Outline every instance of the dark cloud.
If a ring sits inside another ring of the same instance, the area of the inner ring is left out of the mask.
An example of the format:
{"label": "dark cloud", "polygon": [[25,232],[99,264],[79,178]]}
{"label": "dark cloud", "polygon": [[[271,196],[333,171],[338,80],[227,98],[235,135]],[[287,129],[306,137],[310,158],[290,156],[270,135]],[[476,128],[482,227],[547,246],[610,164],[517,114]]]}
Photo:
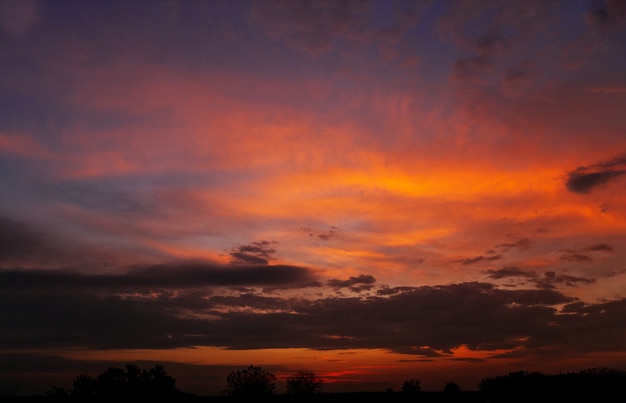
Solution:
{"label": "dark cloud", "polygon": [[511,242],[502,243],[497,245],[492,249],[489,250],[483,255],[461,259],[453,260],[453,262],[460,263],[464,265],[470,265],[482,262],[487,262],[501,260],[504,256],[497,251],[504,253],[508,251],[513,248],[517,248],[521,250],[529,249],[530,245],[530,240],[527,238],[519,238]]}
{"label": "dark cloud", "polygon": [[318,234],[318,238],[325,241],[330,239],[331,238],[336,236],[338,228],[334,226],[327,231],[323,233]]}
{"label": "dark cloud", "polygon": [[356,285],[361,285],[370,286],[376,283],[376,279],[370,275],[360,275],[351,277],[347,280],[342,280],[334,279],[328,280],[327,285],[334,288],[347,288],[352,287]]}
{"label": "dark cloud", "polygon": [[450,40],[466,53],[471,54],[456,60],[453,65],[451,77],[462,82],[485,84],[494,83],[492,73],[501,72],[503,56],[516,47],[524,46],[545,29],[549,22],[550,15],[555,5],[546,2],[539,5],[535,3],[531,6],[523,2],[453,2],[448,5],[447,11],[439,22],[437,30],[442,37]]}
{"label": "dark cloud", "polygon": [[213,286],[272,286],[289,285],[293,287],[303,283],[311,283],[314,277],[311,270],[303,267],[280,265],[254,266],[236,265],[222,265],[204,262],[181,262],[168,264],[138,267],[119,274],[93,274],[75,271],[6,269],[0,271],[0,290],[8,291],[15,290],[60,290],[76,288],[99,290],[135,290],[193,288]]}
{"label": "dark cloud", "polygon": [[559,259],[567,261],[583,263],[592,262],[593,258],[588,253],[603,252],[613,252],[613,248],[606,244],[595,244],[580,248],[571,248],[559,249],[563,254],[559,256]]}
{"label": "dark cloud", "polygon": [[484,261],[493,261],[502,259],[502,255],[493,255],[485,256],[481,255],[475,257],[457,260],[454,260],[454,262],[462,263],[464,265],[469,265],[477,263]]}
{"label": "dark cloud", "polygon": [[87,209],[122,215],[155,214],[158,210],[158,206],[155,200],[155,194],[148,192],[135,189],[127,189],[119,185],[115,186],[108,182],[91,180],[90,182],[74,181],[68,181],[64,183],[47,187],[44,192],[47,197],[76,205]]}
{"label": "dark cloud", "polygon": [[[52,222],[49,224],[39,220],[36,224],[24,220],[0,216],[0,268],[12,268],[17,267],[36,268],[80,267],[86,270],[97,268],[110,267],[117,257],[103,245],[94,243],[84,239],[73,239],[67,236],[68,231],[62,233],[52,227]],[[141,253],[137,249],[136,254]]]}
{"label": "dark cloud", "polygon": [[273,247],[278,242],[263,240],[264,241],[254,242],[246,245],[242,245],[232,249],[230,253],[232,263],[237,263],[259,265],[267,265],[270,260],[275,260],[274,254],[277,252]]}
{"label": "dark cloud", "polygon": [[490,275],[488,277],[492,279],[500,279],[513,277],[517,277],[536,278],[536,272],[527,272],[520,269],[516,267],[506,267],[496,270],[489,270],[485,271]]}
{"label": "dark cloud", "polygon": [[542,278],[537,278],[537,287],[547,289],[554,288],[554,284],[564,284],[571,287],[576,286],[580,283],[585,284],[591,284],[595,282],[595,279],[592,278],[578,277],[566,275],[559,275],[551,271],[547,271]]}
{"label": "dark cloud", "polygon": [[589,10],[584,14],[584,18],[587,24],[592,28],[609,29],[624,26],[626,22],[626,3],[622,0],[605,0],[603,1],[595,1],[591,2]]}
{"label": "dark cloud", "polygon": [[327,51],[333,48],[336,37],[341,36],[348,36],[363,31],[364,25],[364,13],[367,9],[363,3],[354,1],[336,2],[298,2],[273,0],[254,4],[251,13],[251,20],[262,26],[268,36],[285,41],[287,45],[293,48],[306,51],[314,55]]}
{"label": "dark cloud", "polygon": [[[380,47],[393,45],[404,36],[406,32],[415,26],[424,8],[428,8],[430,4],[417,2],[393,2],[385,5],[385,18],[373,3],[351,0],[338,2],[328,1],[303,1],[297,2],[281,0],[255,2],[250,13],[250,20],[259,25],[269,37],[280,40],[293,49],[302,50],[312,55],[316,55],[333,50],[343,41],[368,44],[376,44]],[[384,26],[374,29],[370,23],[375,18],[377,28],[382,21]]]}
{"label": "dark cloud", "polygon": [[582,263],[594,261],[593,260],[590,256],[580,253],[568,253],[563,255],[559,256],[559,259],[572,262],[577,262]]}
{"label": "dark cloud", "polygon": [[377,295],[384,296],[399,294],[399,293],[412,291],[416,288],[415,287],[407,286],[393,287],[383,286],[381,289],[377,290]]}
{"label": "dark cloud", "polygon": [[[63,293],[46,292],[33,283],[36,293],[23,292],[26,285],[22,284],[20,292],[11,292],[7,286],[0,289],[0,313],[5,318],[0,343],[10,349],[65,347],[115,348],[166,348],[208,345],[236,349],[303,347],[315,349],[358,348],[381,348],[422,357],[447,354],[462,344],[474,349],[525,348],[541,351],[558,346],[585,351],[611,350],[623,346],[622,335],[626,329],[623,319],[626,300],[581,306],[570,305],[578,301],[553,290],[503,290],[486,283],[462,283],[450,285],[418,287],[391,295],[360,298],[323,297],[316,300],[280,297],[249,293],[228,296],[186,292],[137,295],[93,292],[77,284],[66,287]],[[570,304],[566,314],[560,314],[556,306]],[[611,328],[612,332],[597,333],[598,328]]]}
{"label": "dark cloud", "polygon": [[626,174],[626,156],[622,156],[609,161],[597,163],[592,165],[579,167],[567,173],[567,179],[565,183],[566,188],[571,192],[583,194],[587,193],[596,188]]}
{"label": "dark cloud", "polygon": [[6,262],[31,260],[33,256],[51,257],[56,254],[54,248],[48,245],[46,241],[46,237],[28,224],[5,217],[0,217],[0,262]]}
{"label": "dark cloud", "polygon": [[472,58],[465,58],[459,59],[453,64],[452,71],[452,75],[453,79],[476,82],[482,82],[482,76],[492,71],[493,63],[483,56],[477,56]]}
{"label": "dark cloud", "polygon": [[596,245],[592,245],[582,248],[583,251],[587,251],[591,252],[600,251],[612,252],[615,250],[610,245],[604,244],[594,244]]}
{"label": "dark cloud", "polygon": [[310,225],[305,227],[301,227],[299,228],[307,233],[309,237],[316,237],[323,241],[329,240],[337,235],[339,228],[335,226],[331,226],[328,230],[324,231],[320,231],[314,230]]}
{"label": "dark cloud", "polygon": [[513,242],[503,243],[495,246],[498,248],[505,250],[503,251],[507,251],[512,248],[518,248],[522,250],[527,249],[530,247],[530,239],[526,238],[519,238]]}
{"label": "dark cloud", "polygon": [[495,280],[510,279],[519,279],[523,282],[530,282],[540,289],[552,289],[556,288],[555,284],[562,284],[573,287],[579,284],[591,284],[595,282],[595,279],[591,278],[580,277],[558,274],[552,271],[546,271],[542,276],[534,271],[525,271],[516,267],[505,267],[497,270],[487,270],[488,278]]}

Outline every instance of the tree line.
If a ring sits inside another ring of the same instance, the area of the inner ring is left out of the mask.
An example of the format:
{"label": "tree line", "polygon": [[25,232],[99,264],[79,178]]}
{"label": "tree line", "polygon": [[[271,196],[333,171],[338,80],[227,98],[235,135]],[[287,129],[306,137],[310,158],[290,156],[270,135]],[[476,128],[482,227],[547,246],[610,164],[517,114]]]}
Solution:
{"label": "tree line", "polygon": [[[537,372],[518,371],[499,376],[483,378],[478,385],[478,391],[473,392],[472,401],[507,402],[582,400],[598,402],[626,402],[626,371],[609,368],[593,368],[578,372],[547,375]],[[156,398],[170,398],[186,396],[177,388],[175,379],[167,373],[161,364],[148,369],[141,369],[133,364],[127,364],[124,368],[109,368],[96,376],[81,374],[74,378],[71,390],[53,387],[46,395],[55,397],[96,398],[112,399],[139,398],[151,397]],[[222,394],[235,398],[265,398],[277,395],[276,390],[276,376],[258,366],[251,365],[246,368],[230,372],[225,378],[226,388]],[[320,396],[325,381],[313,371],[301,370],[286,379],[286,395],[301,397]],[[426,397],[430,392],[423,392],[419,378],[412,378],[402,382],[400,393],[395,393],[389,388],[385,394],[388,398],[380,400],[396,401],[395,397],[400,396],[404,399],[428,401]],[[457,398],[463,395],[458,385],[449,381],[442,391],[446,401],[471,401]]]}

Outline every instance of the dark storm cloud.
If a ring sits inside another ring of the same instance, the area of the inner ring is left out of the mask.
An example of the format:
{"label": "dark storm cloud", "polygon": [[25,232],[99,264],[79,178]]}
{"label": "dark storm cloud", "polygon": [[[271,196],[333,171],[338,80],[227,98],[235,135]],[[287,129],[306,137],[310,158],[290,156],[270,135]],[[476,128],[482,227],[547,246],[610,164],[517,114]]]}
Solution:
{"label": "dark storm cloud", "polygon": [[495,280],[510,279],[515,280],[519,279],[521,282],[534,284],[534,286],[540,289],[554,289],[559,284],[563,284],[571,287],[575,287],[579,284],[592,284],[596,280],[592,278],[578,277],[560,274],[558,274],[552,271],[546,271],[542,276],[534,271],[525,271],[516,267],[505,267],[497,270],[487,270],[488,278]]}
{"label": "dark storm cloud", "polygon": [[[555,345],[593,351],[623,348],[625,300],[592,305],[571,305],[577,301],[553,290],[501,290],[488,283],[463,283],[451,285],[418,287],[391,295],[362,298],[327,297],[314,300],[259,295],[248,293],[237,296],[211,295],[191,292],[165,293],[155,296],[120,295],[92,292],[76,284],[61,293],[45,292],[33,283],[36,293],[12,292],[8,286],[0,288],[0,313],[5,319],[0,337],[0,344],[8,348],[46,348],[55,346],[105,348],[158,348],[208,345],[236,349],[295,347],[319,349],[352,348],[382,348],[418,356],[445,355],[463,343],[471,348],[489,349],[523,347],[541,350]],[[555,306],[570,304],[566,315],[559,314]],[[596,332],[600,328],[612,328],[612,332]],[[421,351],[418,346],[430,346],[428,351]]]}
{"label": "dark storm cloud", "polygon": [[596,188],[626,174],[626,156],[622,156],[605,162],[602,162],[587,166],[581,166],[567,173],[567,179],[565,183],[566,188],[571,192],[583,194],[587,193]]}
{"label": "dark storm cloud", "polygon": [[283,265],[267,266],[222,265],[203,262],[182,262],[169,264],[138,267],[121,274],[92,274],[73,271],[51,270],[38,270],[8,269],[0,270],[0,290],[8,291],[17,290],[41,290],[90,289],[117,290],[140,289],[138,290],[156,289],[194,288],[212,286],[273,286],[285,285],[296,286],[302,283],[310,283],[313,278],[312,272],[307,268]]}
{"label": "dark storm cloud", "polygon": [[231,250],[230,254],[232,263],[237,263],[259,265],[267,265],[270,260],[275,260],[274,255],[277,251],[271,246],[278,243],[265,240],[262,241],[255,242],[245,245],[241,245]]}

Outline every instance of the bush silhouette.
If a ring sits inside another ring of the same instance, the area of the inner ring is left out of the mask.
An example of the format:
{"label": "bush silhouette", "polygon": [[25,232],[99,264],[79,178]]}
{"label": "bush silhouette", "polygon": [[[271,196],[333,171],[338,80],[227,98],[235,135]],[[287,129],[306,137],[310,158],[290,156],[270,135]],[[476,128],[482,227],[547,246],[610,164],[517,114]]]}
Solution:
{"label": "bush silhouette", "polygon": [[229,373],[226,380],[227,384],[227,388],[226,393],[231,396],[244,397],[272,396],[275,392],[275,382],[276,378],[273,374],[263,371],[261,367],[251,365],[243,370],[233,371]]}

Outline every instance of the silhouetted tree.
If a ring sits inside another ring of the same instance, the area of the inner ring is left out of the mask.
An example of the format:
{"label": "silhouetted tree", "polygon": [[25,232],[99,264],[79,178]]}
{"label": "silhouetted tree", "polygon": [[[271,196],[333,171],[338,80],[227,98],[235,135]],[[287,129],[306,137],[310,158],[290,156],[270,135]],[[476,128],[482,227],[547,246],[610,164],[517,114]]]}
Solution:
{"label": "silhouetted tree", "polygon": [[126,364],[126,391],[128,396],[138,396],[142,395],[145,391],[147,384],[145,374],[145,370],[142,371],[137,365],[133,364]]}
{"label": "silhouetted tree", "polygon": [[120,397],[125,395],[127,378],[124,369],[109,367],[108,369],[96,377],[95,388],[95,394],[104,397]]}
{"label": "silhouetted tree", "polygon": [[170,396],[178,394],[179,392],[175,385],[175,379],[166,373],[165,368],[161,365],[156,365],[149,370],[142,373],[143,380],[143,384],[147,386],[144,394],[148,394],[152,396]]}
{"label": "silhouetted tree", "polygon": [[443,391],[444,397],[444,401],[452,403],[453,402],[457,402],[461,401],[461,396],[462,396],[460,387],[456,383],[452,382],[449,382],[445,384]]}
{"label": "silhouetted tree", "polygon": [[312,371],[306,371],[299,371],[293,376],[287,378],[287,394],[309,395],[319,393],[323,384],[323,379],[319,377]]}
{"label": "silhouetted tree", "polygon": [[109,368],[95,378],[85,374],[78,375],[74,380],[73,385],[72,396],[81,398],[96,397],[100,398],[153,397],[171,397],[181,393],[175,386],[175,379],[169,375],[167,373],[162,365],[156,365],[152,368],[148,370],[143,370],[133,364],[127,364],[126,370],[119,368]]}
{"label": "silhouetted tree", "polygon": [[229,373],[226,380],[227,384],[227,388],[226,393],[231,396],[245,397],[260,396],[272,396],[275,392],[275,377],[273,374],[263,371],[261,367],[251,365],[243,370],[233,371]]}
{"label": "silhouetted tree", "polygon": [[447,394],[457,394],[461,392],[460,388],[456,383],[452,382],[448,382],[444,387],[444,392]]}
{"label": "silhouetted tree", "polygon": [[46,392],[46,396],[57,399],[60,398],[66,398],[70,396],[70,393],[65,388],[61,387],[53,386],[50,390]]}
{"label": "silhouetted tree", "polygon": [[74,379],[73,384],[73,388],[71,392],[71,395],[76,397],[85,398],[93,396],[95,393],[95,378],[86,374],[80,374]]}
{"label": "silhouetted tree", "polygon": [[489,401],[496,402],[558,401],[626,401],[626,372],[607,368],[595,368],[573,373],[569,373],[554,375],[546,375],[536,372],[529,373],[524,371],[511,372],[507,375],[483,379],[479,384],[479,389]]}
{"label": "silhouetted tree", "polygon": [[417,394],[421,391],[421,383],[419,379],[411,379],[404,381],[402,385],[402,390],[404,393],[412,395]]}

